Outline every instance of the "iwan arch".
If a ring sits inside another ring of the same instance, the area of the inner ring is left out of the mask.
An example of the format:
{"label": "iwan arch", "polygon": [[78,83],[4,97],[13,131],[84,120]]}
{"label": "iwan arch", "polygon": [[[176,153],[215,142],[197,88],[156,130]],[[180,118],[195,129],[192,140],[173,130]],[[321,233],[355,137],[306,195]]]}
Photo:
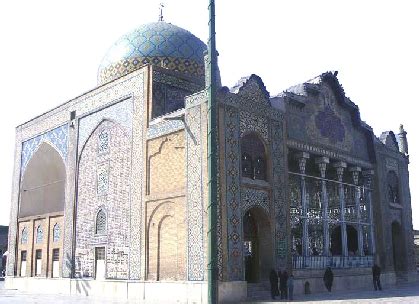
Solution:
{"label": "iwan arch", "polygon": [[[207,98],[205,79],[204,43],[187,31],[171,24],[161,21],[142,26],[121,38],[105,57],[99,70],[98,87],[16,128],[16,147],[10,231],[7,286],[26,290],[105,295],[144,300],[206,302],[207,228]],[[415,279],[406,133],[401,127],[399,134],[384,132],[380,138],[375,137],[370,126],[361,120],[358,107],[348,98],[334,73],[327,72],[276,96],[270,96],[260,77],[253,75],[243,78],[231,89],[219,85],[217,94],[218,110],[218,167],[218,293],[221,301],[243,299],[265,284],[270,268],[286,269],[296,276],[296,293],[302,293],[304,284],[309,281],[312,291],[323,290],[321,276],[328,265],[334,269],[336,289],[371,284],[370,268],[374,260],[382,266],[384,284]],[[114,53],[118,45],[129,46],[126,53],[115,59]]]}

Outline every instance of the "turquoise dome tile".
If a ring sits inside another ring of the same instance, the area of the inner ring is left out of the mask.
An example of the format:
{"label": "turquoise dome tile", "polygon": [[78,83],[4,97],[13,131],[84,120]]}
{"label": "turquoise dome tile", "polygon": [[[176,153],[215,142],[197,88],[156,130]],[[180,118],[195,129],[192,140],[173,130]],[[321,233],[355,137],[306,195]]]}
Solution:
{"label": "turquoise dome tile", "polygon": [[[131,62],[129,71],[124,70],[124,74],[136,69],[146,62],[154,64],[158,64],[166,62],[176,65],[181,64],[185,67],[195,64],[199,66],[199,74],[201,74],[204,66],[204,53],[206,46],[201,40],[188,31],[172,24],[161,21],[143,25],[123,36],[110,48],[103,59],[99,68],[99,83],[112,80],[108,78],[122,76],[114,73],[115,67],[118,71],[120,65],[117,63],[122,63]],[[194,71],[187,68],[188,72]],[[185,70],[183,67],[178,70]],[[112,75],[109,74],[112,69]]]}

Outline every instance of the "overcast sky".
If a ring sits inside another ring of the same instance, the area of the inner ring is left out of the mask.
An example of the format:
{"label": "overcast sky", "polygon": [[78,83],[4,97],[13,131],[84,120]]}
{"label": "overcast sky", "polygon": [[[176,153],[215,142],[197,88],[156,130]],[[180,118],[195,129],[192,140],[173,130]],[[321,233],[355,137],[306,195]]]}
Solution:
{"label": "overcast sky", "polygon": [[[272,96],[291,86],[308,80],[326,71],[339,70],[338,77],[348,97],[359,106],[362,119],[372,126],[377,136],[388,129],[397,132],[400,123],[404,124],[409,142],[410,158],[410,184],[412,200],[414,227],[419,230],[419,209],[416,202],[419,197],[418,183],[419,179],[419,136],[414,134],[419,131],[419,117],[416,113],[419,63],[418,29],[419,21],[416,1],[389,1],[261,0],[255,1],[225,0],[216,2],[217,24],[217,46],[220,54],[219,61],[223,85],[232,86],[241,77],[255,73],[261,77]],[[13,163],[15,127],[28,120],[95,87],[97,69],[108,48],[123,34],[142,24],[157,21],[159,0],[113,1],[74,0],[70,1],[43,0],[3,1],[0,6],[0,100],[2,107],[0,127],[3,142],[0,152],[0,225],[8,225]],[[189,30],[203,40],[207,40],[208,0],[165,0],[164,20]]]}

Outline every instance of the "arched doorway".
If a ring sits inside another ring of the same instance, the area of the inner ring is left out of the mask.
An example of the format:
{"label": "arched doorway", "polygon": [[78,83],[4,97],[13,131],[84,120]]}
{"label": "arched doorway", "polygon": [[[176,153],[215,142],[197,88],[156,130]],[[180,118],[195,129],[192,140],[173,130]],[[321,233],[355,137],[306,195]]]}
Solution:
{"label": "arched doorway", "polygon": [[268,280],[270,270],[273,266],[272,238],[273,236],[270,225],[269,219],[264,210],[255,206],[245,213],[243,220],[244,250],[245,281],[252,283]]}
{"label": "arched doorway", "polygon": [[402,231],[401,226],[398,222],[394,221],[391,226],[392,232],[392,242],[393,256],[393,260],[394,270],[397,272],[404,271],[406,263],[405,262],[406,256],[404,248],[403,236],[403,232]]}
{"label": "arched doorway", "polygon": [[[332,255],[341,255],[343,254],[342,243],[342,234],[341,229],[342,231],[341,225],[337,225],[332,231],[331,236],[331,251]],[[357,231],[354,227],[350,225],[346,225],[347,243],[348,253],[351,257],[351,255],[356,255],[358,252],[358,240]]]}

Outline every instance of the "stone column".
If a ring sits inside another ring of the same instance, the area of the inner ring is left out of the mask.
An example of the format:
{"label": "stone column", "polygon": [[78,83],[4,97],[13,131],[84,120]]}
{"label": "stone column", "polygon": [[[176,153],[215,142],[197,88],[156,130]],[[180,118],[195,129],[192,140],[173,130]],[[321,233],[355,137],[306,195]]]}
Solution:
{"label": "stone column", "polygon": [[309,256],[308,235],[308,227],[307,204],[306,193],[305,172],[307,159],[309,159],[309,153],[305,152],[297,153],[296,157],[299,163],[299,170],[301,175],[300,188],[301,192],[302,214],[302,226],[303,230],[302,241],[302,256]]}
{"label": "stone column", "polygon": [[363,237],[361,221],[360,206],[360,188],[358,184],[359,180],[359,173],[361,172],[361,168],[356,166],[352,167],[348,170],[352,173],[353,182],[356,186],[355,191],[355,203],[356,209],[357,225],[358,247],[358,251],[360,256],[364,256],[363,243]]}
{"label": "stone column", "polygon": [[327,164],[329,163],[329,157],[320,157],[315,160],[316,164],[318,164],[322,181],[321,179],[322,189],[322,196],[321,194],[322,202],[322,206],[323,228],[323,256],[330,256],[329,244],[330,246],[329,226],[328,211],[328,198],[327,194],[326,181],[325,182]]}
{"label": "stone column", "polygon": [[346,257],[348,256],[347,238],[347,234],[345,218],[345,206],[344,187],[342,182],[343,178],[343,174],[344,170],[347,166],[348,165],[344,162],[338,162],[333,165],[336,169],[337,173],[337,177],[339,182],[339,197],[341,213],[340,218],[341,224],[341,228],[342,250],[342,255]]}
{"label": "stone column", "polygon": [[365,180],[366,192],[366,197],[368,209],[370,226],[370,244],[371,255],[374,256],[376,252],[375,243],[374,223],[373,218],[373,211],[371,190],[372,182],[372,178],[374,174],[373,170],[362,171]]}

